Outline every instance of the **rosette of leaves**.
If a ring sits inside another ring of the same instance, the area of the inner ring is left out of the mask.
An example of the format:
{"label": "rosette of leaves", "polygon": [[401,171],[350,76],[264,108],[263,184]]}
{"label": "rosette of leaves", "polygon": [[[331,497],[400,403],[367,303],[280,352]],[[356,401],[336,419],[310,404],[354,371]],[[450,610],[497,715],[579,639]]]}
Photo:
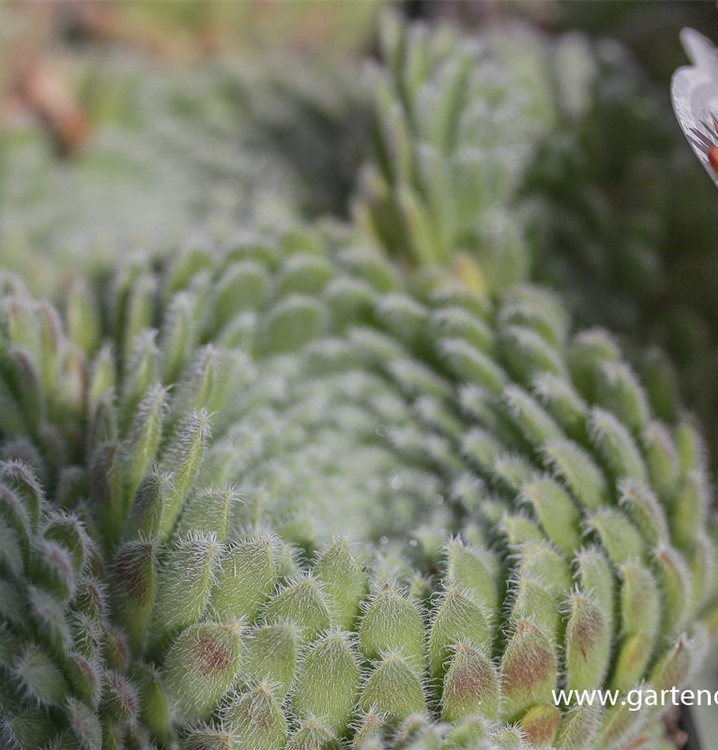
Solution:
{"label": "rosette of leaves", "polygon": [[651,744],[659,708],[556,705],[551,690],[684,685],[716,626],[715,527],[700,436],[658,378],[641,383],[607,332],[575,332],[561,302],[545,290],[519,282],[490,296],[452,275],[406,276],[351,238],[295,232],[278,237],[246,237],[222,249],[189,248],[168,265],[133,259],[99,285],[70,288],[62,314],[30,297],[16,280],[5,279],[1,304],[0,641],[2,727],[6,745],[21,748],[234,748],[312,750],[335,748],[625,748]]}
{"label": "rosette of leaves", "polygon": [[370,161],[363,168],[354,207],[356,220],[387,252],[407,262],[433,266],[449,264],[459,254],[479,258],[485,284],[493,290],[520,278],[527,268],[524,221],[514,212],[514,201],[539,138],[550,125],[552,103],[546,100],[546,89],[526,81],[524,73],[501,63],[484,39],[468,40],[446,26],[434,31],[420,25],[406,26],[388,14],[380,28],[384,66],[369,69],[374,102],[374,143]]}

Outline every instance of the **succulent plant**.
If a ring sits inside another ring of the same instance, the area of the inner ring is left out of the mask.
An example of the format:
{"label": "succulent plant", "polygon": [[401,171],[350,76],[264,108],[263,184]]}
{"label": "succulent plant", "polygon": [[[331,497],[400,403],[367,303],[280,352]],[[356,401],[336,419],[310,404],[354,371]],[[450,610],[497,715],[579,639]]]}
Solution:
{"label": "succulent plant", "polygon": [[[4,743],[22,750],[185,748],[189,750],[423,750],[529,748],[617,750],[660,747],[660,707],[557,705],[552,690],[668,688],[685,684],[718,625],[715,524],[703,440],[659,370],[641,380],[607,331],[576,330],[561,298],[531,282],[522,224],[506,213],[503,229],[487,241],[488,203],[440,228],[416,166],[433,150],[421,147],[396,171],[393,161],[357,203],[357,212],[396,255],[422,260],[427,267],[407,272],[387,260],[351,227],[241,235],[223,247],[190,246],[170,260],[130,257],[96,283],[77,281],[68,289],[61,312],[31,296],[16,278],[3,277],[0,300],[0,711]],[[416,71],[453,41],[419,38],[408,47],[404,32],[392,26],[403,69]],[[459,53],[465,68],[444,68],[458,87],[484,83]],[[401,135],[402,109],[388,107],[391,136]]]}
{"label": "succulent plant", "polygon": [[656,712],[555,706],[551,689],[682,685],[715,623],[714,536],[702,445],[696,430],[661,389],[641,384],[608,334],[597,329],[575,334],[561,303],[545,290],[520,283],[490,298],[449,275],[406,279],[382,258],[352,241],[296,232],[277,238],[245,238],[220,251],[194,247],[163,267],[133,260],[95,289],[78,284],[69,291],[63,316],[7,279],[2,302],[2,605],[3,722],[6,741],[21,748],[188,747],[314,748],[403,746],[414,736],[418,747],[498,747],[619,748]]}

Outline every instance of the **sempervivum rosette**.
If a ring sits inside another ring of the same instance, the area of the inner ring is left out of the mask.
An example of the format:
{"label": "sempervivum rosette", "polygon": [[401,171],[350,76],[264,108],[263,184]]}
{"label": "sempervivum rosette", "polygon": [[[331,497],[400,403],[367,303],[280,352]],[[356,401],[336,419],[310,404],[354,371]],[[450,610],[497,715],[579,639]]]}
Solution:
{"label": "sempervivum rosette", "polygon": [[134,260],[95,289],[76,285],[69,293],[64,316],[30,298],[15,281],[7,280],[2,303],[2,606],[3,722],[6,741],[22,748],[186,747],[213,748],[454,747],[620,748],[635,740],[657,710],[555,705],[553,689],[668,687],[685,683],[715,619],[714,541],[701,439],[657,379],[641,384],[608,334],[598,330],[575,333],[560,302],[545,290],[518,283],[491,297],[450,275],[404,278],[379,256],[356,245],[299,232],[280,237],[244,239],[221,251],[193,248],[165,267]]}

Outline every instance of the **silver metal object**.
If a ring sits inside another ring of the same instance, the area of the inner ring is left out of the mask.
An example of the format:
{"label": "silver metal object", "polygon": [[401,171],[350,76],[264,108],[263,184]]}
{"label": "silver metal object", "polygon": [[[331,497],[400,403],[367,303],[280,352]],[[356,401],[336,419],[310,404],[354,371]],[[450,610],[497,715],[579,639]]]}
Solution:
{"label": "silver metal object", "polygon": [[693,29],[685,28],[681,33],[681,40],[692,65],[683,67],[675,72],[672,82],[672,98],[674,111],[684,133],[695,153],[706,169],[714,183],[718,186],[718,49],[705,37]]}

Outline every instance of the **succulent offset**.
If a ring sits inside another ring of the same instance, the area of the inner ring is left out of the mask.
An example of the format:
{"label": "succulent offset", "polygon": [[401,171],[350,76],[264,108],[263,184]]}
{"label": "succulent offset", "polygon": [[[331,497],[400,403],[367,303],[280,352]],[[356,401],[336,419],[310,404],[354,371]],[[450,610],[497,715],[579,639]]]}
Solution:
{"label": "succulent offset", "polygon": [[[603,750],[660,746],[659,709],[556,706],[551,690],[680,686],[688,680],[718,622],[715,525],[702,440],[659,369],[642,382],[609,334],[599,329],[576,331],[561,299],[530,282],[528,257],[508,214],[503,234],[482,237],[482,209],[456,234],[438,226],[425,206],[429,236],[401,223],[417,197],[406,184],[380,188],[384,207],[400,231],[384,242],[401,257],[457,262],[454,268],[404,273],[352,229],[244,235],[224,247],[189,247],[171,261],[131,258],[98,283],[75,283],[61,313],[31,297],[16,278],[4,278],[0,308],[0,640],[2,737],[8,746],[28,749],[163,748],[265,750],[516,748]],[[358,197],[359,214],[377,194]]]}
{"label": "succulent offset", "polygon": [[445,28],[433,33],[418,24],[408,31],[395,19],[387,16],[382,27],[386,68],[370,70],[376,112],[375,145],[372,161],[363,168],[354,212],[358,222],[392,255],[430,265],[449,264],[460,254],[480,257],[486,284],[493,290],[522,276],[528,259],[521,223],[512,215],[513,201],[533,157],[532,152],[545,127],[547,103],[511,69],[501,65],[480,43],[470,43]]}

